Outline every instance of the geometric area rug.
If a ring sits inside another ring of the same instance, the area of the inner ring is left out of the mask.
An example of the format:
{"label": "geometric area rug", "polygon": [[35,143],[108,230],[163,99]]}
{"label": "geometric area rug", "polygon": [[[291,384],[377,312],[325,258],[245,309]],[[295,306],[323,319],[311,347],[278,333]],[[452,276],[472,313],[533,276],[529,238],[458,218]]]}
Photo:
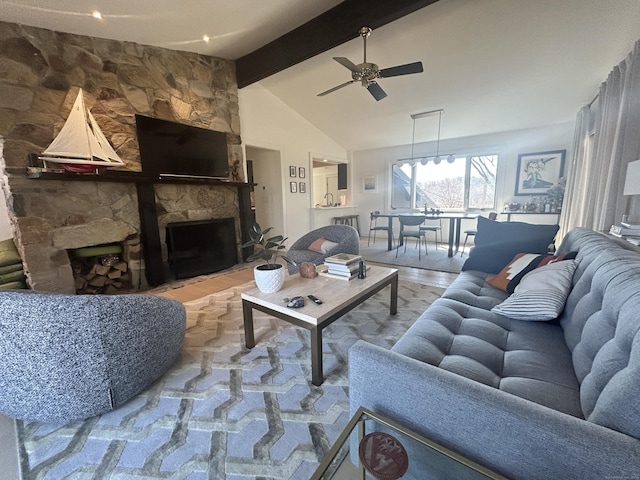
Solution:
{"label": "geometric area rug", "polygon": [[389,288],[384,289],[323,331],[324,383],[320,386],[311,385],[309,332],[254,310],[256,346],[250,351],[245,347],[240,292],[254,286],[253,282],[225,290],[185,304],[187,311],[187,328],[184,347],[176,364],[154,385],[117,410],[86,420],[63,425],[47,423],[16,421],[23,479],[234,479],[308,479],[349,420],[348,391],[348,350],[359,338],[389,349],[428,306],[441,295],[443,289],[400,280],[398,295],[398,314],[389,316]]}

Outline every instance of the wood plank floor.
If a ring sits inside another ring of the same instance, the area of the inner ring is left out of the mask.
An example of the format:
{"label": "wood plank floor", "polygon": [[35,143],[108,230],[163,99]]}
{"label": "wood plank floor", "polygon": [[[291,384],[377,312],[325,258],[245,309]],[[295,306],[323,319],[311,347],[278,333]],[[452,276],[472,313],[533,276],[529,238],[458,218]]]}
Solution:
{"label": "wood plank floor", "polygon": [[[183,302],[191,301],[222,290],[246,283],[253,280],[253,267],[258,263],[244,263],[227,270],[199,277],[171,282],[142,293],[157,294]],[[399,279],[445,288],[456,278],[458,274],[420,269],[401,266],[395,266],[399,271]]]}

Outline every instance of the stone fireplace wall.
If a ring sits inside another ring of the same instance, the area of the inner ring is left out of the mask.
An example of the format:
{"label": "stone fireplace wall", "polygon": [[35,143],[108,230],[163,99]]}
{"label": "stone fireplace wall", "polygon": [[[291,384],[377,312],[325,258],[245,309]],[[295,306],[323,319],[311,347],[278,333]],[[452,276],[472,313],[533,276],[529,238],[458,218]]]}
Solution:
{"label": "stone fireplace wall", "polygon": [[[233,63],[222,59],[130,43],[62,33],[0,22],[0,167],[2,171],[2,186],[14,232],[14,239],[22,256],[29,285],[38,290],[73,293],[73,280],[67,249],[117,242],[123,244],[134,278],[134,286],[145,286],[141,237],[136,188],[133,182],[108,182],[26,179],[27,154],[42,152],[61,129],[80,87],[84,90],[86,103],[99,125],[130,171],[141,171],[135,128],[135,113],[229,133],[229,165],[242,165],[237,88]],[[231,186],[174,184],[155,186],[159,228],[165,261],[164,226],[169,222],[238,216],[238,192]]]}

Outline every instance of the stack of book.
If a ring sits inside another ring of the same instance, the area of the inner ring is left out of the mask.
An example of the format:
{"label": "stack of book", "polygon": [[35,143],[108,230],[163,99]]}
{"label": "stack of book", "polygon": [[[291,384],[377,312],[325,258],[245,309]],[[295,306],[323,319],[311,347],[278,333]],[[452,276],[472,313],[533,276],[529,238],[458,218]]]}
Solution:
{"label": "stack of book", "polygon": [[633,224],[625,222],[621,222],[620,226],[616,225],[612,225],[609,233],[614,236],[625,239],[631,243],[636,245],[640,245],[640,224]]}
{"label": "stack of book", "polygon": [[359,264],[362,259],[362,255],[344,254],[338,254],[327,258],[324,260],[324,268],[320,270],[320,274],[324,273],[328,276],[349,280],[358,276],[359,270]]}

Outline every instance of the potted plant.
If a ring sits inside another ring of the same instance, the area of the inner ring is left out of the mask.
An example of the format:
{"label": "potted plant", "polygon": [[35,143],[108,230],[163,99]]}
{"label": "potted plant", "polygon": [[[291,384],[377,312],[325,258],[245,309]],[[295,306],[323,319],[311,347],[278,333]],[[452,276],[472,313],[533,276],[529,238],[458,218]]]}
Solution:
{"label": "potted plant", "polygon": [[256,247],[253,254],[248,257],[246,261],[263,260],[267,263],[259,265],[254,268],[254,277],[258,288],[263,292],[268,293],[272,293],[281,289],[285,278],[285,272],[282,264],[276,263],[279,256],[289,264],[296,265],[294,262],[279,252],[287,247],[283,244],[287,239],[280,235],[273,236],[268,238],[265,236],[273,229],[270,226],[263,231],[258,223],[254,223],[249,232],[250,240],[242,245],[242,248],[249,247]]}

